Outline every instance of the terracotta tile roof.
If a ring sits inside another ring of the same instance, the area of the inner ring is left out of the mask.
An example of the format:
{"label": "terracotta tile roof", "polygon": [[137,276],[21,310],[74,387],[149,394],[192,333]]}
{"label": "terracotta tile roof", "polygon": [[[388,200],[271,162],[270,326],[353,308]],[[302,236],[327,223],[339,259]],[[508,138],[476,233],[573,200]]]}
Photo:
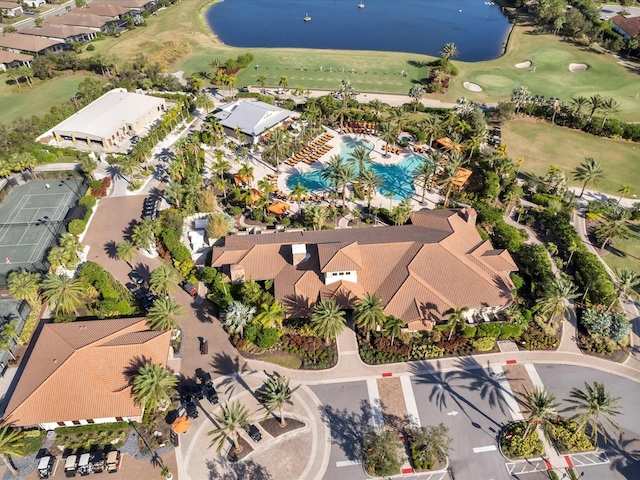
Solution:
{"label": "terracotta tile roof", "polygon": [[93,2],[88,6],[82,9],[82,12],[102,16],[109,16],[113,17],[123,15],[131,11],[135,7],[126,7],[121,5],[105,4],[96,4]]}
{"label": "terracotta tile roof", "polygon": [[350,244],[338,243],[318,245],[318,252],[321,270],[323,273],[327,272],[356,271],[361,269],[362,265],[362,261],[360,251],[357,242]]}
{"label": "terracotta tile roof", "polygon": [[[353,304],[354,300],[365,292],[374,292],[382,298],[387,313],[411,322],[420,321],[423,328],[428,328],[428,322],[441,319],[443,311],[455,306],[474,308],[506,306],[511,302],[510,292],[513,286],[507,273],[516,268],[508,252],[494,250],[490,243],[482,240],[475,227],[473,210],[444,209],[416,211],[412,217],[412,225],[390,227],[297,232],[293,233],[226,237],[224,247],[214,247],[213,266],[222,267],[231,256],[245,270],[245,277],[257,280],[274,279],[274,296],[284,303],[290,317],[308,315],[308,311],[319,298],[341,298],[345,306]],[[357,271],[357,283],[345,280],[325,286],[324,272]],[[308,258],[294,266],[290,246],[294,244],[305,244]]]}
{"label": "terracotta tile roof", "polygon": [[361,284],[343,281],[339,281],[328,285],[323,285],[320,289],[319,294],[320,300],[332,299],[343,309],[353,309],[358,299],[364,295],[365,291]]}
{"label": "terracotta tile roof", "polygon": [[5,411],[4,420],[19,426],[26,426],[74,420],[113,417],[129,417],[141,415],[141,409],[133,403],[129,382],[131,372],[142,359],[166,365],[170,336],[170,332],[149,331],[144,318],[128,318],[130,319],[101,320],[44,325]]}
{"label": "terracotta tile roof", "polygon": [[30,35],[23,35],[19,33],[6,33],[0,37],[0,47],[8,48],[36,53],[56,45],[63,45],[63,42],[42,37]]}
{"label": "terracotta tile roof", "polygon": [[122,6],[126,7],[139,9],[151,3],[155,3],[154,0],[93,0],[90,5],[113,5]]}
{"label": "terracotta tile roof", "polygon": [[612,18],[612,22],[615,24],[632,38],[637,37],[640,33],[640,17],[625,17],[621,15],[617,15]]}
{"label": "terracotta tile roof", "polygon": [[117,17],[102,16],[85,13],[76,13],[72,12],[64,15],[51,17],[47,17],[44,22],[46,24],[57,24],[98,28],[103,28],[106,24],[117,20]]}

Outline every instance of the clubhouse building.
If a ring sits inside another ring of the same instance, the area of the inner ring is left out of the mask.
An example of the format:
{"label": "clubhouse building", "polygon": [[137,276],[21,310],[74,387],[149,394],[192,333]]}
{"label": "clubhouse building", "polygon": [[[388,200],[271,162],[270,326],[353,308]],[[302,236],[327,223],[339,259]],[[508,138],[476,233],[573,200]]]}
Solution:
{"label": "clubhouse building", "polygon": [[232,236],[225,237],[222,246],[213,247],[212,266],[228,275],[233,284],[251,279],[258,281],[273,279],[275,298],[284,304],[289,318],[306,318],[318,300],[332,298],[344,309],[353,309],[357,301],[366,293],[374,293],[382,298],[386,314],[402,318],[411,330],[430,330],[435,323],[443,319],[443,313],[451,308],[468,307],[466,315],[469,322],[483,321],[512,303],[511,291],[515,288],[508,274],[518,269],[508,251],[493,248],[490,242],[482,240],[475,227],[476,213],[471,207],[462,209],[422,210],[413,213],[410,225],[375,228],[364,228]]}
{"label": "clubhouse building", "polygon": [[225,129],[225,134],[230,137],[237,138],[238,132],[243,134],[251,144],[256,144],[264,134],[270,130],[283,124],[291,115],[290,111],[264,102],[256,101],[247,101],[241,100],[224,104],[214,111],[213,115]]}

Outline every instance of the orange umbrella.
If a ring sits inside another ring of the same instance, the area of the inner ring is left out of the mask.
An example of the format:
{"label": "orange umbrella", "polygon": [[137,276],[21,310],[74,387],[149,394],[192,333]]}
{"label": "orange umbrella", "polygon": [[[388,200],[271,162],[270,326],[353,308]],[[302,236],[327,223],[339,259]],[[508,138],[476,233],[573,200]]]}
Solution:
{"label": "orange umbrella", "polygon": [[290,209],[290,205],[286,203],[278,201],[277,201],[268,207],[268,211],[273,213],[277,215],[283,215],[286,211]]}
{"label": "orange umbrella", "polygon": [[179,417],[173,422],[172,427],[172,429],[177,433],[185,433],[188,429],[190,425],[190,420],[186,417]]}

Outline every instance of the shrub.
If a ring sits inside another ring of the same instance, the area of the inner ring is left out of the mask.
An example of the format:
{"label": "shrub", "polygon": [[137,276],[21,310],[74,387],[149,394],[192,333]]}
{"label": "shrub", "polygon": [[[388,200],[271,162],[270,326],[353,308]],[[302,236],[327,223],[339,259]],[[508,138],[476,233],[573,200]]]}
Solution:
{"label": "shrub", "polygon": [[475,339],[471,340],[471,345],[480,352],[489,351],[493,349],[496,341],[496,337],[490,337],[486,336]]}
{"label": "shrub", "polygon": [[255,322],[248,325],[244,328],[244,336],[245,340],[251,343],[256,344],[258,336],[263,328],[260,323]]}
{"label": "shrub", "polygon": [[535,431],[530,432],[526,438],[522,438],[526,427],[526,422],[519,422],[511,424],[504,428],[500,436],[500,445],[505,456],[510,459],[518,459],[539,456],[544,453],[544,449],[540,440]]}
{"label": "shrub", "polygon": [[78,219],[73,219],[68,225],[68,232],[74,235],[79,235],[84,232],[86,228],[86,224],[84,220]]}
{"label": "shrub", "polygon": [[445,352],[444,349],[434,344],[421,344],[413,343],[410,355],[412,359],[438,358],[443,356]]}
{"label": "shrub", "polygon": [[550,423],[546,425],[547,433],[560,453],[579,452],[591,451],[595,448],[587,436],[582,428],[579,428],[579,424],[571,420],[559,417],[556,423]]}
{"label": "shrub", "polygon": [[445,463],[447,459],[448,453],[452,440],[448,435],[449,430],[443,423],[436,426],[424,426],[413,429],[408,436],[408,444],[412,462],[415,469],[420,470],[430,470],[435,467],[436,462]]}
{"label": "shrub", "polygon": [[473,326],[465,326],[463,329],[463,335],[468,338],[471,339],[475,337],[477,331],[477,327]]}
{"label": "shrub", "polygon": [[501,220],[502,221],[497,222],[493,228],[492,240],[495,248],[503,248],[508,250],[511,252],[517,252],[524,245],[524,240],[520,231],[514,227]]}
{"label": "shrub", "polygon": [[89,195],[85,195],[78,200],[78,205],[84,207],[88,210],[92,209],[96,204],[98,200],[94,197]]}
{"label": "shrub", "polygon": [[449,341],[445,336],[441,341],[437,343],[437,345],[447,351],[453,351],[467,344],[468,340],[464,335],[455,334]]}
{"label": "shrub", "polygon": [[281,334],[279,330],[275,328],[263,328],[258,334],[256,344],[259,347],[265,349],[269,349],[273,347],[277,343],[280,338]]}
{"label": "shrub", "polygon": [[366,435],[363,441],[364,461],[364,467],[366,472],[371,475],[378,476],[390,476],[400,473],[402,446],[394,432],[388,431],[383,433],[370,432]]}
{"label": "shrub", "polygon": [[478,330],[477,335],[479,337],[490,337],[497,338],[500,334],[502,327],[502,323],[492,322],[490,323],[483,323],[478,326]]}
{"label": "shrub", "polygon": [[593,308],[588,308],[582,312],[581,323],[591,334],[601,335],[610,339],[617,343],[622,342],[629,334],[631,330],[631,325],[625,314],[618,312],[600,310]]}
{"label": "shrub", "polygon": [[523,286],[524,284],[524,279],[519,274],[515,273],[510,273],[510,277],[515,287],[515,290],[519,291]]}
{"label": "shrub", "polygon": [[95,46],[93,44],[89,44],[88,46],[87,44],[86,50],[89,51],[93,51],[95,50]]}
{"label": "shrub", "polygon": [[539,327],[533,325],[525,332],[524,332],[519,343],[525,348],[532,350],[549,350],[557,348],[558,344],[558,340],[557,338],[546,334],[539,329]]}
{"label": "shrub", "polygon": [[512,338],[517,339],[522,335],[523,325],[517,324],[503,323],[499,338],[502,339],[510,339]]}

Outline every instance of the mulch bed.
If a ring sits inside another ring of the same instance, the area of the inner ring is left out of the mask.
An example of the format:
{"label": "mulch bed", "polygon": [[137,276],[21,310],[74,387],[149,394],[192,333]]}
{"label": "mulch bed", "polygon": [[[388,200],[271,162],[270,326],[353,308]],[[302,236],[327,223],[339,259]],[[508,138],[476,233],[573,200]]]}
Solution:
{"label": "mulch bed", "polygon": [[261,427],[272,436],[275,437],[300,428],[304,428],[305,424],[295,419],[289,418],[286,419],[287,424],[283,429],[280,425],[279,419],[273,418],[269,418],[260,422]]}
{"label": "mulch bed", "polygon": [[242,447],[242,451],[238,453],[236,450],[235,446],[232,446],[227,455],[227,460],[232,462],[236,462],[241,460],[251,453],[253,452],[253,447],[241,437],[238,437],[238,441],[241,447]]}

